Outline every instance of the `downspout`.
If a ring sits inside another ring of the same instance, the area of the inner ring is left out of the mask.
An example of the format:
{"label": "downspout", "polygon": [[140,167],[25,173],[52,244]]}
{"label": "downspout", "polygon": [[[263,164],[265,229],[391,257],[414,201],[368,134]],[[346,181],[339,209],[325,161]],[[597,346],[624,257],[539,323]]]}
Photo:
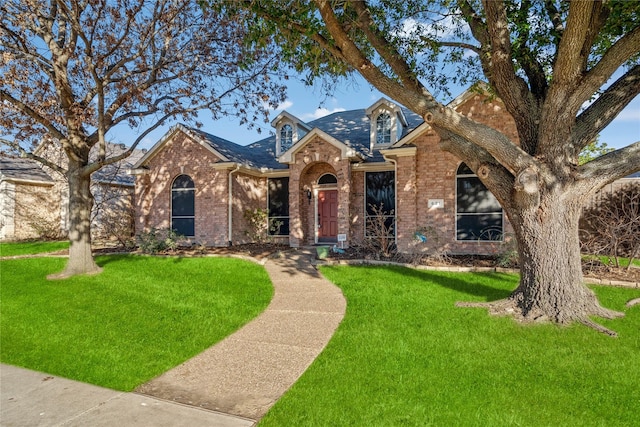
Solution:
{"label": "downspout", "polygon": [[232,238],[233,216],[233,195],[232,188],[233,174],[240,169],[240,164],[236,163],[236,167],[229,172],[228,179],[229,179],[228,184],[228,246],[232,246]]}

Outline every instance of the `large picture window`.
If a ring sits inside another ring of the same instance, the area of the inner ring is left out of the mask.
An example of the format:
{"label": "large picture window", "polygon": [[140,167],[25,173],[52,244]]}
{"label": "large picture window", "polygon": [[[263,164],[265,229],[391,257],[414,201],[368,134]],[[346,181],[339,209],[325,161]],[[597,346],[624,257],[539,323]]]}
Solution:
{"label": "large picture window", "polygon": [[366,189],[365,206],[366,215],[365,236],[370,237],[379,237],[384,233],[391,236],[395,235],[395,171],[385,171],[383,172],[367,172],[365,180]]}
{"label": "large picture window", "polygon": [[466,164],[462,163],[457,170],[456,183],[456,240],[495,241],[503,239],[503,210],[495,197]]}
{"label": "large picture window", "polygon": [[280,235],[284,236],[289,235],[289,177],[273,178],[268,180],[268,233],[271,235]]}
{"label": "large picture window", "polygon": [[193,180],[188,175],[180,175],[173,181],[171,192],[172,197],[171,214],[171,228],[181,235],[188,237],[195,237],[195,188]]}

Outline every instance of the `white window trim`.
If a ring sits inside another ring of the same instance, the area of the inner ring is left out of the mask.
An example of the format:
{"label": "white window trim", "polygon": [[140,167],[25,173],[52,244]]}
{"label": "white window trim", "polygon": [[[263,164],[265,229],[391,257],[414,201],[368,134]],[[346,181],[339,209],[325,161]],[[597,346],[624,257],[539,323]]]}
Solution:
{"label": "white window trim", "polygon": [[[382,107],[375,110],[371,117],[370,144],[371,150],[377,149],[381,149],[389,147],[399,140],[399,138],[402,136],[398,134],[398,124],[401,123],[396,112],[390,109]],[[381,144],[377,142],[377,119],[383,114],[388,114],[390,118],[390,142]]]}

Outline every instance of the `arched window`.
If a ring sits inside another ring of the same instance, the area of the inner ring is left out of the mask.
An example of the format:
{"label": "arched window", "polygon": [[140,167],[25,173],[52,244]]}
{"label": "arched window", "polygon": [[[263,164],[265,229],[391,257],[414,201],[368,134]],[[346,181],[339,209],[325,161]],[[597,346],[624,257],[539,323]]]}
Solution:
{"label": "arched window", "polygon": [[391,116],[387,112],[383,112],[377,116],[376,121],[376,144],[380,144],[382,145],[391,143]]}
{"label": "arched window", "polygon": [[280,132],[280,148],[281,146],[280,152],[283,153],[287,151],[293,144],[293,128],[290,124],[286,124],[281,127]]}
{"label": "arched window", "polygon": [[337,178],[332,174],[327,173],[327,174],[322,175],[318,180],[318,184],[320,185],[327,184],[337,184]]}
{"label": "arched window", "polygon": [[195,188],[193,180],[187,175],[180,175],[173,181],[171,192],[171,228],[181,235],[188,237],[195,237]]}
{"label": "arched window", "polygon": [[503,210],[495,197],[466,164],[462,163],[457,170],[456,179],[456,240],[494,241],[503,239]]}

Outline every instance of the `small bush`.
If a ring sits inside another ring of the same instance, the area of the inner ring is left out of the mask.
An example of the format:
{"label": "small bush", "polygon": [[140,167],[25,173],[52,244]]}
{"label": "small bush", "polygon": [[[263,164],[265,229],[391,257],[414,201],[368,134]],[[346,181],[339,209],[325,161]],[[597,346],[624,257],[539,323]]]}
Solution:
{"label": "small bush", "polygon": [[259,208],[254,209],[249,209],[245,210],[243,215],[248,224],[248,230],[245,230],[245,234],[254,242],[260,243],[266,240],[268,236],[268,210]]}
{"label": "small bush", "polygon": [[33,214],[28,223],[30,227],[34,230],[39,240],[50,241],[60,240],[64,237],[64,233],[60,226],[60,221],[56,218],[52,218],[41,215]]}
{"label": "small bush", "polygon": [[173,251],[177,249],[179,245],[179,241],[185,237],[172,230],[151,228],[151,231],[140,233],[137,237],[138,246],[141,252],[148,254],[155,254],[166,251]]}
{"label": "small bush", "polygon": [[365,253],[373,254],[377,259],[386,258],[391,258],[396,252],[394,222],[393,220],[394,210],[385,211],[382,204],[378,206],[370,205],[372,215],[367,218],[366,227],[366,236],[362,242],[362,248]]}

